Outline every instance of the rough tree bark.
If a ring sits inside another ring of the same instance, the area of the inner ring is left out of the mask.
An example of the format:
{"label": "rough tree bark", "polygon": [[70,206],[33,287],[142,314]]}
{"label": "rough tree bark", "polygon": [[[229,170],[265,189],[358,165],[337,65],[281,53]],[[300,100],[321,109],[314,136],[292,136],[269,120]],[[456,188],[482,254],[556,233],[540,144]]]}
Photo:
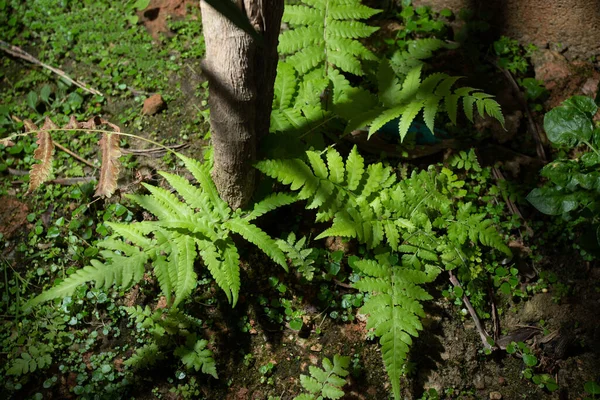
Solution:
{"label": "rough tree bark", "polygon": [[213,178],[221,196],[233,208],[243,207],[251,198],[254,188],[255,171],[252,165],[255,160],[258,138],[268,132],[277,62],[277,47],[279,30],[284,7],[283,0],[236,0],[237,5],[246,13],[252,24],[264,38],[264,46],[259,46],[253,39],[206,3],[201,1],[202,18],[206,47],[206,57],[202,68],[209,81],[209,97],[211,134],[214,150],[214,161]]}

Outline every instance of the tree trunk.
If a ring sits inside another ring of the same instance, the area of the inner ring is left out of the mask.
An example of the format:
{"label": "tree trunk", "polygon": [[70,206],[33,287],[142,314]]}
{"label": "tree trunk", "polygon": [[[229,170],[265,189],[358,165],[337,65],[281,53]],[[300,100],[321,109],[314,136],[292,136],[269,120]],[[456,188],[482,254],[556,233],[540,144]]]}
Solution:
{"label": "tree trunk", "polygon": [[254,190],[254,164],[258,139],[268,133],[277,61],[277,47],[279,30],[284,7],[283,0],[237,0],[237,4],[249,17],[250,21],[264,38],[264,46],[257,45],[251,37],[206,3],[201,1],[202,18],[206,47],[206,57],[202,68],[209,81],[209,97],[211,134],[214,150],[214,160],[213,179],[222,198],[234,209],[241,207],[248,203]]}

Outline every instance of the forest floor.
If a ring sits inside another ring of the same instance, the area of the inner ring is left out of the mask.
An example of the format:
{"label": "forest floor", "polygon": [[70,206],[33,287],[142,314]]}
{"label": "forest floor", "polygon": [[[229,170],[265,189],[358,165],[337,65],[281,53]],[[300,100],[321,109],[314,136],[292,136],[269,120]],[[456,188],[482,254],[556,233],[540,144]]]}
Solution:
{"label": "forest floor", "polygon": [[[142,215],[123,195],[141,189],[141,182],[157,182],[157,171],[182,169],[171,156],[148,150],[144,143],[133,138],[122,145],[143,152],[125,156],[119,184],[120,194],[105,202],[92,200],[88,179],[95,171],[62,153],[57,155],[56,180],[28,197],[23,196],[27,182],[23,174],[31,166],[34,139],[25,137],[13,147],[0,150],[1,172],[0,222],[2,266],[0,316],[1,364],[8,365],[32,340],[48,344],[53,362],[47,369],[9,377],[3,368],[0,398],[86,398],[189,399],[291,399],[300,393],[299,374],[306,374],[308,365],[321,365],[323,358],[339,354],[352,357],[345,399],[388,399],[391,391],[376,339],[366,328],[366,317],[356,312],[363,300],[347,281],[352,272],[346,258],[357,252],[357,244],[336,239],[312,243],[318,253],[314,283],[308,285],[298,272],[285,273],[252,247],[240,243],[242,258],[242,286],[239,303],[232,309],[207,272],[199,272],[200,283],[186,311],[202,321],[203,335],[210,340],[220,379],[196,372],[184,372],[172,356],[154,366],[132,375],[122,364],[144,338],[118,307],[141,305],[155,309],[163,307],[156,283],[150,277],[127,293],[113,293],[101,302],[82,292],[57,307],[47,306],[34,318],[18,313],[19,298],[37,293],[56,278],[81,266],[94,254],[85,251],[102,233],[102,221],[136,219]],[[525,344],[513,354],[497,349],[487,355],[474,322],[444,272],[428,289],[436,299],[427,303],[423,331],[414,344],[403,385],[405,399],[590,399],[583,386],[600,378],[600,266],[593,251],[586,247],[590,232],[566,230],[566,223],[537,213],[523,198],[537,184],[540,161],[528,126],[527,113],[504,73],[492,65],[483,68],[459,49],[434,59],[434,68],[465,77],[468,84],[496,95],[508,122],[506,131],[483,119],[452,147],[410,160],[397,158],[392,162],[420,167],[444,162],[459,151],[474,148],[483,167],[498,167],[511,186],[511,202],[522,215],[512,213],[504,202],[495,217],[510,229],[514,258],[507,264],[511,277],[490,276],[487,289],[475,306],[495,346],[506,348],[512,341]],[[90,28],[81,22],[90,16],[74,16],[78,23],[60,18],[37,30],[32,40],[18,41],[18,31],[7,38],[48,63],[55,62],[69,75],[103,92],[104,100],[59,84],[56,76],[17,57],[4,57],[0,69],[0,133],[5,137],[15,127],[13,117],[43,122],[43,115],[49,115],[61,125],[72,115],[86,119],[98,114],[128,131],[178,147],[183,153],[202,159],[208,129],[205,80],[202,75],[197,2],[153,0],[146,12],[139,12],[139,25],[133,36],[137,44],[119,43],[118,36],[97,47],[80,47],[72,42],[48,44],[43,38],[63,34],[59,27],[72,22],[71,30]],[[591,63],[567,61],[558,51],[542,50],[530,59],[529,73],[541,80],[548,93],[531,115],[540,130],[545,112],[573,94],[595,95],[600,74]],[[309,222],[315,218],[300,205],[279,209],[260,223],[268,234],[285,239],[292,230],[299,236],[314,237],[324,229]],[[94,138],[64,134],[55,140],[73,146],[84,159],[96,160]],[[491,282],[496,278],[512,286],[506,294]],[[527,366],[522,356],[534,355],[537,363]],[[394,21],[381,21],[381,25],[393,31]],[[559,385],[555,391],[547,381],[548,376]],[[117,24],[109,29],[123,29],[124,24]],[[294,322],[300,320],[301,329],[294,329]],[[90,53],[101,55],[90,62]]]}

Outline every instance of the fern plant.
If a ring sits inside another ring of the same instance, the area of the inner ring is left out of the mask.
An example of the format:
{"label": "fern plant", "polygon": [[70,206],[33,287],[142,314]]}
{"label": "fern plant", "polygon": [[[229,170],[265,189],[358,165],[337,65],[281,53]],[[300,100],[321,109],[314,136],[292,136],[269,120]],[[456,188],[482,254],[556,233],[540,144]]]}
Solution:
{"label": "fern plant", "polygon": [[405,137],[411,124],[421,111],[423,115],[423,120],[432,133],[434,132],[434,122],[438,113],[443,109],[453,124],[457,122],[458,101],[462,100],[463,110],[468,120],[473,122],[473,108],[475,107],[482,118],[486,114],[496,119],[504,126],[504,118],[501,112],[500,105],[489,95],[470,87],[461,87],[453,91],[452,87],[459,78],[440,73],[435,73],[423,79],[421,77],[422,69],[421,65],[415,67],[410,70],[402,81],[397,76],[387,61],[381,61],[378,72],[379,104],[373,108],[358,114],[349,121],[346,132],[350,132],[356,129],[369,125],[369,137],[390,121],[398,119],[398,131],[401,141]]}
{"label": "fern plant", "polygon": [[148,306],[125,307],[125,310],[135,322],[138,331],[146,332],[151,335],[151,340],[143,346],[137,349],[133,355],[123,363],[137,369],[155,364],[163,358],[165,350],[172,342],[173,336],[179,336],[185,338],[185,344],[175,348],[174,355],[180,358],[184,366],[188,369],[192,369],[212,376],[217,379],[218,377],[212,351],[207,348],[208,341],[204,339],[199,339],[196,334],[189,331],[194,328],[198,329],[201,325],[201,321],[191,317],[178,310],[172,310],[158,309],[153,311]]}
{"label": "fern plant", "polygon": [[411,341],[410,336],[416,336],[420,328],[419,317],[423,315],[419,303],[430,297],[419,285],[433,280],[440,269],[459,269],[459,273],[466,274],[477,265],[483,247],[489,247],[510,255],[510,251],[486,214],[477,213],[473,204],[454,200],[465,196],[462,182],[448,169],[413,172],[409,178],[398,182],[392,169],[380,163],[370,164],[367,168],[355,145],[345,161],[336,150],[329,148],[324,152],[306,151],[306,159],[270,160],[259,162],[256,167],[267,175],[298,192],[298,197],[305,200],[309,209],[317,209],[317,221],[333,220],[333,225],[316,237],[338,236],[354,238],[379,253],[399,254],[400,266],[390,260],[389,255],[379,257],[377,261],[357,262],[356,267],[366,276],[354,286],[373,294],[362,310],[369,315],[369,325],[381,339],[383,358],[394,389],[394,397],[399,399],[399,378]]}
{"label": "fern plant", "polygon": [[309,366],[310,376],[302,374],[300,376],[300,382],[303,388],[308,392],[295,397],[294,400],[306,400],[339,399],[344,396],[344,392],[342,388],[346,383],[346,379],[343,379],[350,373],[347,369],[350,364],[350,357],[341,356],[336,354],[333,359],[333,363],[325,356],[322,362],[323,368]]}
{"label": "fern plant", "polygon": [[298,272],[308,281],[312,281],[314,274],[315,268],[313,265],[315,261],[311,256],[314,250],[313,248],[306,248],[306,237],[302,237],[296,241],[296,236],[294,232],[290,232],[286,240],[278,239],[277,243],[280,248],[287,256],[292,266],[296,267]]}
{"label": "fern plant", "polygon": [[99,242],[97,246],[103,249],[99,252],[104,261],[92,260],[91,264],[77,271],[55,286],[27,302],[25,309],[45,301],[71,295],[78,286],[91,282],[98,288],[116,287],[126,290],[141,280],[146,270],[146,265],[151,264],[161,290],[170,306],[176,307],[191,294],[196,284],[197,275],[194,270],[194,263],[199,256],[232,305],[236,304],[240,287],[238,251],[231,237],[235,232],[257,246],[277,263],[287,270],[286,258],[273,239],[252,223],[254,219],[275,208],[296,201],[295,196],[286,194],[273,195],[256,204],[252,210],[245,213],[240,210],[232,211],[219,196],[210,176],[208,163],[202,163],[177,153],[198,184],[177,175],[161,172],[162,177],[173,187],[175,193],[163,188],[144,184],[150,195],[128,195],[129,198],[156,217],[155,221],[134,222],[129,224],[106,223],[114,232],[112,236]]}
{"label": "fern plant", "polygon": [[406,42],[406,49],[395,51],[390,59],[390,63],[396,74],[400,76],[406,76],[413,68],[425,65],[425,60],[432,57],[434,52],[443,49],[453,49],[457,48],[457,44],[448,42],[435,38],[419,38],[421,39],[411,40]]}
{"label": "fern plant", "polygon": [[423,329],[420,319],[425,316],[421,302],[433,298],[420,285],[431,282],[436,278],[440,271],[438,267],[426,265],[424,270],[416,269],[412,266],[397,265],[398,258],[387,253],[377,255],[376,260],[359,260],[351,266],[363,273],[364,277],[353,286],[364,292],[372,293],[367,299],[359,312],[370,315],[366,329],[374,329],[375,334],[380,337],[381,351],[384,364],[391,381],[394,398],[400,399],[400,378],[404,369],[406,360],[412,341],[411,337],[418,337],[418,331]]}

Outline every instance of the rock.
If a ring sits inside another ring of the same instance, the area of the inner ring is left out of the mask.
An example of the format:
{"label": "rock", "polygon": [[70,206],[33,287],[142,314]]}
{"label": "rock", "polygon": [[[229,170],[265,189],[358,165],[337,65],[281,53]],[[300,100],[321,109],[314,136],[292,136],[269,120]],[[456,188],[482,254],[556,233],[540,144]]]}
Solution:
{"label": "rock", "polygon": [[489,396],[490,400],[501,400],[502,398],[502,394],[499,392],[490,392]]}
{"label": "rock", "polygon": [[548,319],[556,310],[557,306],[552,300],[552,295],[548,293],[541,293],[536,295],[529,301],[525,302],[523,310],[520,316],[520,321],[531,322],[536,322],[542,319]]}
{"label": "rock", "polygon": [[160,111],[164,108],[166,104],[160,94],[155,94],[145,100],[143,105],[142,114],[147,115],[154,115]]}
{"label": "rock", "polygon": [[310,350],[314,352],[321,352],[322,350],[322,345],[318,343],[310,347]]}
{"label": "rock", "polygon": [[483,377],[479,375],[473,379],[473,385],[477,390],[481,390],[485,389],[485,382]]}
{"label": "rock", "polygon": [[535,73],[535,78],[546,83],[546,89],[552,89],[549,87],[551,81],[558,81],[566,78],[571,74],[570,65],[566,58],[557,52],[549,50],[540,50],[532,55],[531,60]]}

